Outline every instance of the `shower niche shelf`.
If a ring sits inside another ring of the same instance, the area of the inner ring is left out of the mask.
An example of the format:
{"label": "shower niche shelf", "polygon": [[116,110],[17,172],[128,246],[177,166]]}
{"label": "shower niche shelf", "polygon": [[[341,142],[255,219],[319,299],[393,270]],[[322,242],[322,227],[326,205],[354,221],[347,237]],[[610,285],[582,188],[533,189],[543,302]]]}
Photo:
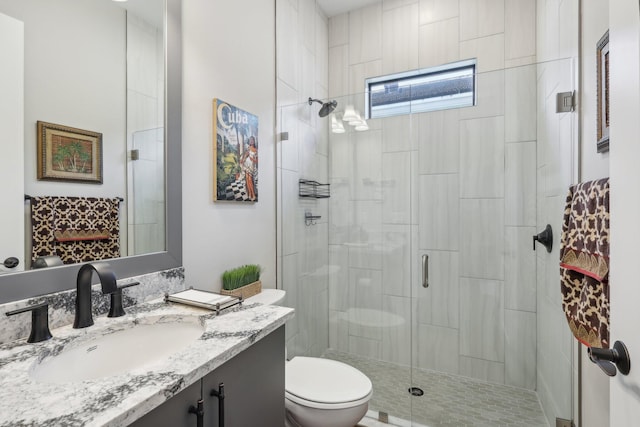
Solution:
{"label": "shower niche shelf", "polygon": [[323,184],[313,180],[299,179],[299,198],[311,198],[315,199],[330,198],[330,184]]}

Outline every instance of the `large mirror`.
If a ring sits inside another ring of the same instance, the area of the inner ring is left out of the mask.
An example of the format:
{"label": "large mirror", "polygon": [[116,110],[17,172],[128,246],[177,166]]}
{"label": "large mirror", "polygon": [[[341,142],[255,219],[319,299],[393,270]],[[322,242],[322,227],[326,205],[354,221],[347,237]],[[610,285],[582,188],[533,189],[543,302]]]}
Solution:
{"label": "large mirror", "polygon": [[[6,150],[21,152],[23,183],[17,182],[15,171],[11,179],[22,194],[18,202],[14,198],[0,205],[0,216],[10,209],[22,211],[24,238],[0,239],[10,245],[14,244],[25,255],[27,270],[30,266],[31,225],[29,221],[30,201],[24,199],[24,195],[36,196],[51,195],[122,198],[120,214],[120,253],[109,261],[120,278],[181,266],[181,0],[133,0],[123,3],[106,0],[0,0],[0,14],[16,20],[23,26],[24,94],[23,139],[3,142]],[[102,183],[39,179],[36,124],[37,120],[102,133]],[[79,264],[0,274],[0,303],[31,297],[75,287],[75,278]],[[40,15],[39,20],[28,22],[29,15]],[[4,71],[0,76],[6,80],[12,76]],[[8,255],[6,251],[1,255],[0,264]]]}

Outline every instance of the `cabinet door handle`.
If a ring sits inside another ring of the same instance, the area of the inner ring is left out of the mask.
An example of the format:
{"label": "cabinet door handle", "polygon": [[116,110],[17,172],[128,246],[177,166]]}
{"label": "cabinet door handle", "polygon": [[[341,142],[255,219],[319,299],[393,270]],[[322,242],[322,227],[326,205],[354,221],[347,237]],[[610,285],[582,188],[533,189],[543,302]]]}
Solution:
{"label": "cabinet door handle", "polygon": [[425,253],[422,257],[422,285],[425,289],[429,287],[429,256]]}
{"label": "cabinet door handle", "polygon": [[197,427],[204,427],[204,402],[202,398],[197,401],[197,406],[192,405],[188,408],[188,412],[197,416]]}
{"label": "cabinet door handle", "polygon": [[218,398],[218,404],[219,410],[218,415],[219,413],[218,427],[225,427],[225,422],[224,399],[225,401],[224,383],[220,382],[218,388],[218,390],[212,389],[209,396],[214,396]]}

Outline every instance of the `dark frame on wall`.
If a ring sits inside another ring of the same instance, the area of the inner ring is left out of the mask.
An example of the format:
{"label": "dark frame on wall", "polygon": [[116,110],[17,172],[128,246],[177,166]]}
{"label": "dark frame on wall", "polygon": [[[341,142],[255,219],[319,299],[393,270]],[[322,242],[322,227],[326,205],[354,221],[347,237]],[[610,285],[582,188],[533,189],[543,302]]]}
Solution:
{"label": "dark frame on wall", "polygon": [[609,102],[609,31],[607,31],[598,42],[596,47],[597,77],[597,153],[609,152],[609,112],[610,114]]}
{"label": "dark frame on wall", "polygon": [[102,133],[56,124],[37,121],[37,174],[38,180],[70,181],[103,184],[103,154]]}
{"label": "dark frame on wall", "polygon": [[213,176],[213,201],[258,202],[258,144],[259,121],[257,116],[228,103],[218,98],[213,98],[213,127],[214,131],[213,142],[214,165]]}

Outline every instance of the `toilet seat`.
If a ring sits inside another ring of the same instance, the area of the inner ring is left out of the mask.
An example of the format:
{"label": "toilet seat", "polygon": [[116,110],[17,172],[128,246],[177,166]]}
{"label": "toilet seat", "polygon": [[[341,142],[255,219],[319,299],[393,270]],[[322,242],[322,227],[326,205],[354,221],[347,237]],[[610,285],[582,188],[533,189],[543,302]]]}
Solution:
{"label": "toilet seat", "polygon": [[287,363],[285,371],[285,397],[295,403],[312,408],[321,409],[341,409],[354,407],[368,402],[372,393],[372,384],[368,377],[358,370],[344,363],[328,359],[297,356]]}

